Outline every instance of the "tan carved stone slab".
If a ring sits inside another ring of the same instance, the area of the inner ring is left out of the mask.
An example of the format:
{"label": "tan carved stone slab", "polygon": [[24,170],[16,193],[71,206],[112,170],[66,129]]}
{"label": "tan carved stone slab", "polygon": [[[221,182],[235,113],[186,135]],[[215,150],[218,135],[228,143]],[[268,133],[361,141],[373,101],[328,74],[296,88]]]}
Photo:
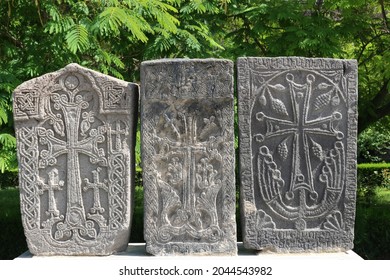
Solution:
{"label": "tan carved stone slab", "polygon": [[138,86],[90,70],[71,63],[61,70],[27,81],[15,89],[13,98],[19,169],[20,194],[22,221],[30,253],[38,255],[107,255],[127,248],[131,225],[134,169],[134,132],[136,124]]}
{"label": "tan carved stone slab", "polygon": [[156,255],[199,255],[236,254],[235,192],[234,121],[233,94],[233,63],[227,60],[205,59],[174,59],[142,62],[141,67],[141,104],[142,148],[144,191],[144,234],[147,252]]}
{"label": "tan carved stone slab", "polygon": [[266,249],[283,252],[324,251],[350,250],[353,246],[355,210],[356,176],[357,99],[357,66],[355,60],[317,59],[294,57],[281,57],[279,58],[239,58],[238,63],[238,88],[240,147],[240,167],[242,226],[244,243],[247,248]]}

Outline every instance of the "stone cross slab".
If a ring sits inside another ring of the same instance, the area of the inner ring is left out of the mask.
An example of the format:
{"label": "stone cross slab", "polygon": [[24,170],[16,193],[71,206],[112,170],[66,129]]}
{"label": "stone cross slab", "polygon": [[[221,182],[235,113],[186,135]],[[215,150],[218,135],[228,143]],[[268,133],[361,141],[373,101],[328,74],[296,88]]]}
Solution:
{"label": "stone cross slab", "polygon": [[76,64],[71,64],[60,70],[28,81],[15,89],[13,99],[19,168],[21,207],[22,220],[30,252],[36,255],[107,255],[127,248],[131,226],[134,168],[134,151],[138,93],[138,86],[99,73],[82,67]]}
{"label": "stone cross slab", "polygon": [[238,81],[238,98],[240,157],[241,204],[243,238],[245,247],[256,249],[267,249],[281,252],[328,251],[348,250],[353,248],[355,209],[356,177],[357,98],[357,69],[356,60],[316,59],[293,57],[281,57],[279,58],[239,58],[237,63]]}
{"label": "stone cross slab", "polygon": [[234,119],[233,94],[233,63],[227,60],[207,59],[168,59],[166,60],[146,61],[141,64],[141,126],[144,191],[144,234],[147,252],[156,255],[219,255],[236,255],[235,192]]}

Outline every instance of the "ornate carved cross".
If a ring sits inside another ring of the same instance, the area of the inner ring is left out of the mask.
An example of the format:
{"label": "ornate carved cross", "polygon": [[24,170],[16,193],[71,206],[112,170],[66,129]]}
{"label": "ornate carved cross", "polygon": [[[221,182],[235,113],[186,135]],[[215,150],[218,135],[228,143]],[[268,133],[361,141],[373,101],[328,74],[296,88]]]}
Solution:
{"label": "ornate carved cross", "polygon": [[[196,161],[195,159],[196,151],[206,152],[207,142],[201,142],[197,140],[197,126],[196,119],[192,116],[187,117],[181,114],[182,121],[184,122],[184,129],[185,131],[184,138],[177,138],[180,140],[174,142],[169,140],[169,142],[173,148],[182,151],[184,154],[184,170],[187,175],[183,184],[183,202],[184,210],[190,215],[191,219],[196,219],[195,202],[195,190],[196,182],[195,184],[196,176]],[[175,127],[172,128],[178,133],[178,129]],[[169,121],[169,125],[173,126],[173,122]],[[166,115],[164,119],[169,119]]]}
{"label": "ornate carved cross", "polygon": [[[102,166],[106,164],[104,157],[104,151],[98,148],[98,143],[104,142],[104,134],[106,129],[103,125],[97,129],[91,129],[89,137],[79,140],[79,131],[81,112],[89,107],[89,103],[83,99],[77,90],[78,84],[78,77],[70,75],[65,80],[64,86],[67,90],[52,93],[51,98],[54,104],[54,109],[62,111],[64,125],[61,119],[57,119],[53,126],[54,130],[59,134],[65,137],[65,141],[56,137],[52,129],[47,129],[41,128],[39,134],[48,145],[49,150],[41,153],[41,162],[45,162],[56,161],[59,156],[65,154],[67,157],[67,180],[66,184],[67,190],[67,206],[64,224],[64,229],[70,230],[77,234],[80,228],[84,228],[86,223],[86,219],[82,193],[79,158],[79,154],[87,155],[92,163],[100,163]],[[51,112],[49,103],[51,101],[47,100],[47,111]]]}
{"label": "ornate carved cross", "polygon": [[[315,79],[314,75],[308,74],[306,78],[307,84],[302,85],[294,82],[294,76],[291,74],[287,74],[286,79],[289,84],[292,108],[293,112],[292,121],[281,118],[270,117],[261,112],[256,114],[257,120],[266,122],[266,134],[261,137],[260,141],[265,140],[262,138],[283,137],[284,140],[278,145],[282,146],[289,137],[293,137],[292,162],[292,168],[290,186],[287,196],[291,200],[294,196],[294,192],[299,189],[305,189],[309,191],[312,199],[316,199],[318,195],[314,189],[309,143],[317,147],[318,145],[309,135],[331,136],[339,139],[343,137],[342,133],[334,130],[333,126],[333,122],[341,119],[341,113],[335,112],[330,115],[312,120],[308,120],[308,112],[312,109],[309,105],[309,97],[312,91],[312,84]],[[276,112],[283,117],[287,117],[288,113],[280,103],[280,100],[275,99],[269,94],[270,98],[273,102],[272,106],[277,107]],[[315,154],[321,159],[324,157],[321,151]]]}

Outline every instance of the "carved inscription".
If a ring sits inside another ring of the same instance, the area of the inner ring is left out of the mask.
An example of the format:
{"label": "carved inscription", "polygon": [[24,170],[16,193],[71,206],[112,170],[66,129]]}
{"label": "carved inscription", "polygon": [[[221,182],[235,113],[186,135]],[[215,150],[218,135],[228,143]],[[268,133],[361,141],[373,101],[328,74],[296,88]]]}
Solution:
{"label": "carved inscription", "polygon": [[[232,66],[231,62],[220,60],[161,60],[142,63],[141,79],[145,87],[142,94],[142,144],[145,198],[145,237],[147,244],[147,251],[156,255],[185,254],[235,254],[236,250],[235,240],[234,199],[234,168]],[[218,88],[220,81],[225,81],[224,85]],[[156,83],[161,87],[156,90]],[[176,81],[171,77],[179,77]]]}
{"label": "carved inscription", "polygon": [[[133,127],[135,109],[126,113],[117,112],[115,116],[106,109],[104,96],[109,95],[107,84],[119,89],[135,104],[137,91],[130,92],[128,84],[81,67],[76,64],[72,64],[59,71],[28,81],[17,88],[14,93],[14,106],[20,176],[22,218],[30,251],[38,255],[105,255],[127,248],[130,226],[131,183],[129,171],[134,167],[129,148],[134,145],[134,137],[121,138],[121,134],[129,134]],[[40,104],[39,112],[33,116],[29,102]],[[34,88],[36,100],[28,102],[32,92],[29,88]]]}
{"label": "carved inscription", "polygon": [[[241,194],[245,224],[244,230],[245,245],[249,248],[269,248],[279,251],[328,251],[352,248],[356,181],[356,145],[350,145],[356,142],[356,83],[350,83],[356,79],[356,63],[351,61],[323,59],[285,58],[243,58],[238,61],[239,116],[241,167]],[[347,197],[345,193],[354,194]],[[292,240],[294,235],[297,240]]]}

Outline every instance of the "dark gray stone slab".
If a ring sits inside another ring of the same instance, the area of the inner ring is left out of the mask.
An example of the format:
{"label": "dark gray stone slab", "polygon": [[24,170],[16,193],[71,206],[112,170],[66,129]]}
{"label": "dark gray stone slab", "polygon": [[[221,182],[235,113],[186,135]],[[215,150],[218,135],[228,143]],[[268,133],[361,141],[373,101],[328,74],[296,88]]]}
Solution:
{"label": "dark gray stone slab", "polygon": [[295,57],[279,58],[240,58],[237,63],[238,79],[241,199],[242,225],[244,243],[247,248],[272,250],[281,252],[328,251],[347,250],[353,248],[355,209],[356,177],[357,98],[357,66],[355,60],[314,59]]}
{"label": "dark gray stone slab", "polygon": [[233,88],[233,62],[226,60],[207,59],[205,60],[174,59],[142,62],[141,67],[141,118],[144,195],[144,234],[147,252],[156,255],[178,255],[192,254],[209,255],[226,254],[231,255],[236,254],[235,191],[235,176]]}
{"label": "dark gray stone slab", "polygon": [[138,86],[90,70],[71,63],[61,70],[27,81],[15,89],[13,98],[19,169],[20,195],[22,220],[30,253],[37,255],[107,255],[127,248],[131,226],[134,168],[134,136],[137,112]]}

